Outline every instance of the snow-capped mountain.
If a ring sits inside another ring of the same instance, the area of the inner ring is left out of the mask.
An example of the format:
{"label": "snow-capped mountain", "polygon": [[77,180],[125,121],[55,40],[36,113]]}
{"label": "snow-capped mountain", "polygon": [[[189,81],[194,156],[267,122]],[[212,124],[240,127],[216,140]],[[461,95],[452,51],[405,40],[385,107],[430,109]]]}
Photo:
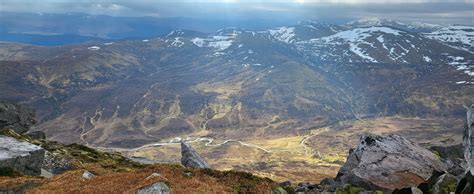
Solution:
{"label": "snow-capped mountain", "polygon": [[445,55],[455,57],[459,51],[443,45],[436,41],[431,40],[415,33],[408,32],[388,27],[370,27],[366,28],[357,28],[337,33],[333,35],[301,42],[297,44],[299,49],[309,54],[318,61],[370,63],[397,63],[412,64],[435,63],[448,63],[448,59]]}
{"label": "snow-capped mountain", "polygon": [[328,24],[307,20],[305,21],[300,21],[297,25],[287,26],[271,29],[266,31],[274,37],[279,40],[288,43],[293,43],[301,41],[328,36],[336,33],[344,29],[340,26],[332,24]]}
{"label": "snow-capped mountain", "polygon": [[426,33],[425,36],[429,38],[434,39],[447,44],[455,48],[461,49],[464,50],[469,51],[474,54],[474,27],[472,26],[467,26],[453,25],[455,26],[450,26],[442,28],[436,31],[430,33]]}
{"label": "snow-capped mountain", "polygon": [[424,23],[420,22],[414,22],[406,23],[394,20],[375,17],[373,18],[366,18],[350,22],[344,25],[347,28],[356,28],[380,26],[384,26],[391,27],[411,32],[431,32],[442,28],[443,26],[435,24]]}
{"label": "snow-capped mountain", "polygon": [[[55,134],[55,139],[70,142],[87,142],[94,145],[133,147],[205,129],[214,134],[239,139],[253,134],[256,128],[265,129],[264,134],[285,134],[307,129],[306,123],[325,124],[335,121],[373,115],[452,115],[464,110],[463,103],[473,100],[474,74],[474,55],[467,51],[450,46],[424,34],[387,26],[377,26],[346,28],[339,26],[306,21],[295,25],[256,31],[234,28],[227,28],[211,33],[181,30],[173,31],[166,35],[147,39],[119,40],[112,42],[95,42],[59,47],[41,47],[8,43],[0,43],[0,86],[5,89],[0,94],[0,99],[13,100],[38,107],[44,117],[39,128]],[[292,122],[279,122],[280,118]],[[93,133],[99,138],[86,135]]]}

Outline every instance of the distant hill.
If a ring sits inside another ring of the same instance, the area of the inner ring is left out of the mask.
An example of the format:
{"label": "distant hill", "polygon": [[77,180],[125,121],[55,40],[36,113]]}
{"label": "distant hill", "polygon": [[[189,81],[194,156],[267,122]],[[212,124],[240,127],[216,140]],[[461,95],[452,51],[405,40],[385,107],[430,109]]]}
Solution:
{"label": "distant hill", "polygon": [[209,33],[187,30],[176,30],[159,37],[105,42],[98,41],[58,47],[42,47],[9,43],[0,44],[0,89],[0,99],[24,103],[37,107],[40,123],[37,128],[44,131],[54,140],[110,147],[138,147],[145,144],[202,131],[217,136],[232,138],[243,138],[259,134],[269,137],[303,133],[309,128],[324,126],[338,121],[375,116],[403,115],[420,117],[435,116],[459,116],[463,114],[465,105],[471,103],[474,98],[474,56],[471,52],[451,46],[448,42],[418,33],[389,26],[349,27],[306,21],[298,24],[260,30],[249,30],[238,28],[225,28]]}

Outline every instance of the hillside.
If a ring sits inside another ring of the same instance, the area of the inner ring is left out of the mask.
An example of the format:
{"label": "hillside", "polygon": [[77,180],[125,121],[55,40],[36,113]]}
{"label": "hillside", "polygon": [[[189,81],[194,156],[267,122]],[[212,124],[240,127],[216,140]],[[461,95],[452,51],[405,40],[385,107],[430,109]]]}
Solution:
{"label": "hillside", "polygon": [[[378,125],[372,132],[382,134],[392,131],[407,134],[408,139],[424,140],[428,143],[443,141],[454,142],[459,141],[465,107],[474,100],[473,54],[467,50],[458,48],[445,41],[414,30],[378,23],[367,26],[336,25],[305,21],[295,25],[256,31],[234,28],[225,28],[212,33],[206,33],[186,30],[176,30],[166,35],[140,40],[134,39],[109,42],[94,42],[52,47],[45,47],[11,43],[0,43],[0,77],[1,99],[33,106],[37,109],[38,125],[33,129],[44,131],[49,139],[65,143],[76,143],[105,150],[114,150],[145,160],[174,160],[176,139],[196,142],[198,151],[210,159],[210,165],[222,170],[239,169],[276,177],[279,181],[289,176],[296,180],[318,181],[335,173],[345,159],[347,149],[354,146],[354,141],[345,141],[332,149],[334,135],[340,141],[357,136]],[[300,175],[308,164],[327,171],[310,171],[308,175]],[[307,149],[307,145],[316,145],[323,141],[322,149]],[[437,137],[426,137],[421,134],[439,133]]]}

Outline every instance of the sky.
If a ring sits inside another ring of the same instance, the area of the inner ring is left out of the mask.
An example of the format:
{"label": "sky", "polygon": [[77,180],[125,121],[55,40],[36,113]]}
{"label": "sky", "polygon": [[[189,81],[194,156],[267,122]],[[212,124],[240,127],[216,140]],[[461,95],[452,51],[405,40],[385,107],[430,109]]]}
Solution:
{"label": "sky", "polygon": [[203,18],[236,19],[258,19],[291,20],[318,20],[327,22],[340,23],[363,18],[378,17],[406,21],[414,21],[443,24],[463,24],[474,25],[474,0],[160,0],[33,0],[10,0],[8,1],[0,1],[0,11],[17,12],[26,12],[63,13],[76,12],[97,15],[127,16],[180,17]]}

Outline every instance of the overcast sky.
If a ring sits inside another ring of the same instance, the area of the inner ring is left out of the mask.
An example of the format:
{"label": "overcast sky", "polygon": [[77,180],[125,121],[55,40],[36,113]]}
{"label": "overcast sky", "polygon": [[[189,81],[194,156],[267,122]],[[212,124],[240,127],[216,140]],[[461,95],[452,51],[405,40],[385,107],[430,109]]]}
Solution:
{"label": "overcast sky", "polygon": [[474,25],[474,0],[163,0],[70,0],[0,0],[0,11],[17,12],[33,12],[60,13],[77,12],[98,15],[125,16],[183,17],[231,19],[255,19],[259,18],[268,19],[289,19],[300,20],[304,19],[319,20],[330,22],[340,22],[369,17],[378,17],[408,21],[418,21],[434,23],[466,24]]}

